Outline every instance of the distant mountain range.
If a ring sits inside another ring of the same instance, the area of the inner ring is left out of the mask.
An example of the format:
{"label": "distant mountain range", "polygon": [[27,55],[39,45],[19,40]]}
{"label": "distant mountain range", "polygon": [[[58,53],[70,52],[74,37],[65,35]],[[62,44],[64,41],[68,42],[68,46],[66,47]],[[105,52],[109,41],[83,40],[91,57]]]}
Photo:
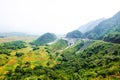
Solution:
{"label": "distant mountain range", "polygon": [[3,37],[12,36],[30,36],[28,34],[19,32],[9,32],[7,33],[0,33],[0,36],[5,36]]}
{"label": "distant mountain range", "polygon": [[120,43],[120,12],[119,12],[112,17],[108,19],[103,19],[105,18],[94,21],[90,22],[87,24],[82,26],[78,29],[70,32],[66,34],[66,37],[71,38],[69,37],[74,38],[85,38],[94,39],[98,39],[111,42],[115,42]]}
{"label": "distant mountain range", "polygon": [[95,28],[95,26],[96,26],[101,22],[105,20],[105,18],[103,18],[93,21],[90,22],[86,24],[79,27],[78,30],[83,33],[85,33]]}
{"label": "distant mountain range", "polygon": [[[120,41],[120,12],[117,13],[112,17],[108,19],[103,18],[93,21],[92,21],[88,23],[73,31],[69,32],[66,34],[66,38],[85,38],[94,39],[98,39],[111,42],[115,42],[120,43],[119,39]],[[8,36],[29,36],[29,35],[25,33],[16,32],[12,32],[10,33],[0,33],[0,37],[2,38]],[[38,43],[40,39],[41,43],[44,39],[41,41],[42,38],[40,38],[37,40],[35,41]],[[51,38],[53,38],[53,35],[50,37],[47,35],[47,37]],[[55,37],[57,35],[54,35],[54,39]],[[53,41],[55,40],[53,39],[52,39]],[[45,36],[40,36],[43,37]]]}
{"label": "distant mountain range", "polygon": [[85,33],[86,37],[90,38],[91,39],[103,39],[105,35],[107,35],[111,33],[120,32],[120,12],[119,12],[112,17],[103,21],[96,26],[95,27],[94,29],[90,31]]}

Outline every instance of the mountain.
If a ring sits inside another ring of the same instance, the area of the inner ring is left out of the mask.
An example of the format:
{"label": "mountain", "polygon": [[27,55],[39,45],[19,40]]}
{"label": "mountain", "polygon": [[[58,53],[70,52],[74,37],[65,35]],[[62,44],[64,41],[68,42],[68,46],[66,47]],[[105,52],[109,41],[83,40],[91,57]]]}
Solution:
{"label": "mountain", "polygon": [[28,34],[19,32],[10,32],[8,33],[0,33],[0,36],[5,36],[3,37],[10,36],[30,36]]}
{"label": "mountain", "polygon": [[[112,17],[101,22],[97,25],[92,30],[85,32],[87,33],[82,33],[78,30],[76,30],[69,32],[66,36],[66,38],[58,38],[58,40],[56,40],[56,35],[52,33],[46,33],[39,37],[37,39],[30,43],[31,44],[30,46],[28,42],[18,41],[14,41],[10,42],[0,43],[0,80],[52,80],[120,80],[120,28],[120,12],[117,13],[117,14]],[[84,38],[87,37],[91,39]],[[96,39],[100,39],[101,40],[96,40]],[[3,38],[0,39],[4,40]]]}
{"label": "mountain", "polygon": [[94,29],[95,25],[96,26],[101,22],[105,20],[105,18],[103,18],[93,21],[90,22],[86,24],[79,27],[78,30],[83,33],[87,32],[93,29]]}
{"label": "mountain", "polygon": [[[106,35],[116,32],[120,32],[120,12],[119,12],[112,17],[103,21],[97,25],[94,29],[90,31],[85,33],[86,36],[91,39],[103,39]],[[120,34],[119,35],[120,37]]]}
{"label": "mountain", "polygon": [[46,33],[44,34],[34,41],[29,44],[36,45],[38,46],[39,45],[46,45],[46,44],[54,41],[55,39],[56,41],[56,37],[57,38],[55,34],[51,33]]}
{"label": "mountain", "polygon": [[114,32],[110,33],[109,34],[104,36],[103,40],[108,42],[119,43],[120,43],[120,32],[115,32],[113,33]]}
{"label": "mountain", "polygon": [[[66,76],[66,79],[71,80],[69,79],[82,80],[104,80],[108,79],[112,80],[114,79],[119,80],[120,70],[120,65],[119,67],[120,59],[120,52],[119,47],[120,49],[120,44],[116,44],[102,41],[96,40],[86,41],[82,41],[82,40],[75,44],[75,45],[68,48],[64,50],[60,53],[61,55],[61,64],[56,65],[53,69],[56,74],[59,70],[61,72],[57,75],[60,76],[62,75],[60,74],[64,74],[64,79]],[[83,47],[87,44],[88,43],[87,47],[82,50],[80,49]],[[79,51],[79,53],[75,53]]]}
{"label": "mountain", "polygon": [[68,42],[66,40],[60,39],[58,40],[54,43],[48,46],[48,49],[53,52],[56,52],[60,50],[64,49],[68,46]]}
{"label": "mountain", "polygon": [[67,32],[66,38],[82,38],[83,36],[83,35],[80,31],[76,30],[72,31],[68,33]]}

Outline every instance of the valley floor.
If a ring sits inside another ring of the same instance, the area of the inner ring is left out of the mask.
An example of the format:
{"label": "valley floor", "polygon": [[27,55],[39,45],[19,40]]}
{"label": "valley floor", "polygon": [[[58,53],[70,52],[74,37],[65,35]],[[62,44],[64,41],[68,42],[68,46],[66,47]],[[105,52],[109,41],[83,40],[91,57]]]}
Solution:
{"label": "valley floor", "polygon": [[10,51],[9,55],[3,52],[4,53],[0,53],[0,62],[1,60],[0,67],[0,80],[46,80],[120,80],[120,44],[111,43],[98,40],[90,40],[86,39],[82,40],[83,39],[77,40],[72,45],[68,46],[68,44],[66,40],[61,39],[52,44],[44,46],[34,46],[29,44],[29,41],[24,40],[22,41],[26,41],[25,46],[27,46],[20,49],[10,49]]}

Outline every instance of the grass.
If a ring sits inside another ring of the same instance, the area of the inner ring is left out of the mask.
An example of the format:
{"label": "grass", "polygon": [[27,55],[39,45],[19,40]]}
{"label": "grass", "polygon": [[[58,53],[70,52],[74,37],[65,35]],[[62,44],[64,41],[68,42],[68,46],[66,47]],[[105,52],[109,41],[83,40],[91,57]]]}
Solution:
{"label": "grass", "polygon": [[[30,63],[30,67],[33,68],[36,66],[40,66],[39,65],[46,67],[44,66],[49,67],[49,66],[52,67],[56,62],[56,61],[52,59],[51,60],[47,52],[46,51],[44,46],[39,46],[39,49],[38,50],[34,50],[33,52],[33,49],[31,45],[29,45],[29,42],[35,39],[35,37],[7,37],[3,38],[0,38],[0,43],[8,42],[18,40],[22,40],[28,43],[25,45],[28,47],[16,50],[12,50],[11,54],[10,52],[11,56],[10,54],[8,61],[4,66],[0,66],[0,78],[1,80],[4,76],[4,74],[5,74],[9,71],[14,71],[16,67],[16,66],[20,65],[24,66],[25,63],[28,62]],[[16,57],[15,54],[16,56],[16,52],[20,52],[24,53],[24,55],[20,57]],[[50,65],[48,66],[47,64],[49,61]]]}

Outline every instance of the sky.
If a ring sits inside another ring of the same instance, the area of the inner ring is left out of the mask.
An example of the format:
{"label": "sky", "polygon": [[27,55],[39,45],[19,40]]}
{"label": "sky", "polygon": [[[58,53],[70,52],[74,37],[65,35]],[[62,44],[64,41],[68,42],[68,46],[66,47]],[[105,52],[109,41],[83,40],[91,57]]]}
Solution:
{"label": "sky", "polygon": [[120,0],[0,0],[0,32],[21,32],[33,34],[37,34],[49,32],[60,34],[64,34],[70,31],[74,30],[78,28],[82,25],[90,21],[95,20],[101,18],[108,18],[112,16],[118,12],[119,10],[120,12]]}

